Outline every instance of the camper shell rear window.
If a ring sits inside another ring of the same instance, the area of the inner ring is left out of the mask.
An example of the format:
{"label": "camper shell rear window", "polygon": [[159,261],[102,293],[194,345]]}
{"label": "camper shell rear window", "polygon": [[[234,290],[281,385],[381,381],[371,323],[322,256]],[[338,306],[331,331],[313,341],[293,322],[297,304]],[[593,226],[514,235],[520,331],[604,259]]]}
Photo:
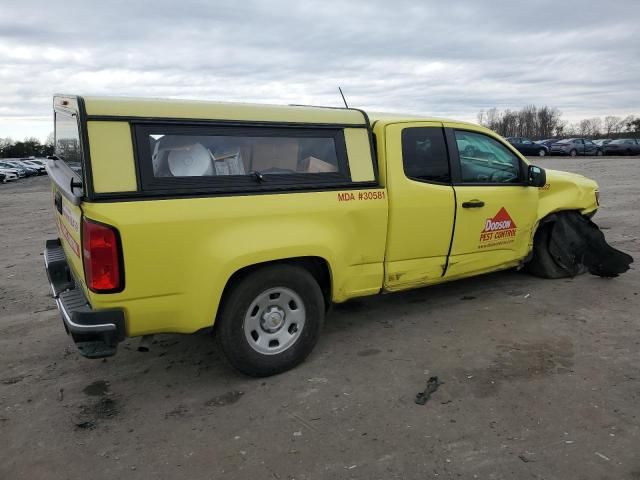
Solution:
{"label": "camper shell rear window", "polygon": [[208,190],[225,192],[306,188],[313,186],[342,186],[351,181],[343,132],[341,128],[213,126],[206,125],[188,126],[187,125],[157,124],[134,124],[138,164],[142,188],[147,191]]}
{"label": "camper shell rear window", "polygon": [[83,171],[82,152],[77,114],[69,112],[56,110],[54,113],[55,143],[54,154],[61,160],[75,173],[81,178],[83,178]]}

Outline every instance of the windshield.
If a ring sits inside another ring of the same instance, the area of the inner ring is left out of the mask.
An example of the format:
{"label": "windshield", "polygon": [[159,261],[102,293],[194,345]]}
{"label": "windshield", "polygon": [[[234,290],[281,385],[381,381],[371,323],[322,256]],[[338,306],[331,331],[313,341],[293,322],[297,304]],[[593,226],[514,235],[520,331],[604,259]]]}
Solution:
{"label": "windshield", "polygon": [[76,115],[55,111],[55,155],[65,162],[68,166],[82,178],[82,155],[78,125]]}

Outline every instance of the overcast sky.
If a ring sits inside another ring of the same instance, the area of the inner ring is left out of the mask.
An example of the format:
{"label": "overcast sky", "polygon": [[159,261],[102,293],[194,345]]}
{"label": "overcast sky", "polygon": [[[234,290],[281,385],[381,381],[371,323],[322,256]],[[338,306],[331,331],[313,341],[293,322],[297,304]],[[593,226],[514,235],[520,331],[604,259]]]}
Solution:
{"label": "overcast sky", "polygon": [[426,1],[422,0],[310,1],[283,0],[222,2],[217,0],[81,1],[0,0],[0,137],[21,138],[32,135],[44,139],[52,129],[51,98],[54,93],[168,97],[275,103],[302,103],[337,106],[342,104],[336,87],[341,84],[350,105],[366,109],[407,112],[475,121],[480,108],[519,108],[527,104],[558,106],[567,121],[610,114],[640,115],[640,0],[580,1]]}

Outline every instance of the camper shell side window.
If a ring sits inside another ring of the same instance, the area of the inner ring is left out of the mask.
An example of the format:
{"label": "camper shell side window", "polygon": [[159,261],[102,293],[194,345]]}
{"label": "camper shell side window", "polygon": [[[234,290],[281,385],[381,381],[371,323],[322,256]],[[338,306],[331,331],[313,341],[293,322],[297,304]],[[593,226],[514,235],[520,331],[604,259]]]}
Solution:
{"label": "camper shell side window", "polygon": [[339,128],[330,128],[181,125],[155,123],[134,125],[138,163],[142,189],[147,191],[202,190],[221,192],[298,189],[308,187],[338,187],[351,182],[343,130]]}

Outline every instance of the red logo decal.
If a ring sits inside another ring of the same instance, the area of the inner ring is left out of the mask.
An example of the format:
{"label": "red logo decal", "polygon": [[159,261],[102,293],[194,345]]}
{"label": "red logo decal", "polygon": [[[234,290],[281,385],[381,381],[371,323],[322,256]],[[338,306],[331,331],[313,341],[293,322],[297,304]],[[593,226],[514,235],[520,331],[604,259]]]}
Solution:
{"label": "red logo decal", "polygon": [[486,248],[510,243],[514,241],[516,236],[517,226],[505,208],[503,206],[493,218],[487,218],[484,225],[484,229],[481,231],[479,248]]}
{"label": "red logo decal", "polygon": [[486,219],[485,227],[482,233],[496,231],[501,230],[516,229],[517,227],[515,223],[510,216],[503,206],[494,217]]}

